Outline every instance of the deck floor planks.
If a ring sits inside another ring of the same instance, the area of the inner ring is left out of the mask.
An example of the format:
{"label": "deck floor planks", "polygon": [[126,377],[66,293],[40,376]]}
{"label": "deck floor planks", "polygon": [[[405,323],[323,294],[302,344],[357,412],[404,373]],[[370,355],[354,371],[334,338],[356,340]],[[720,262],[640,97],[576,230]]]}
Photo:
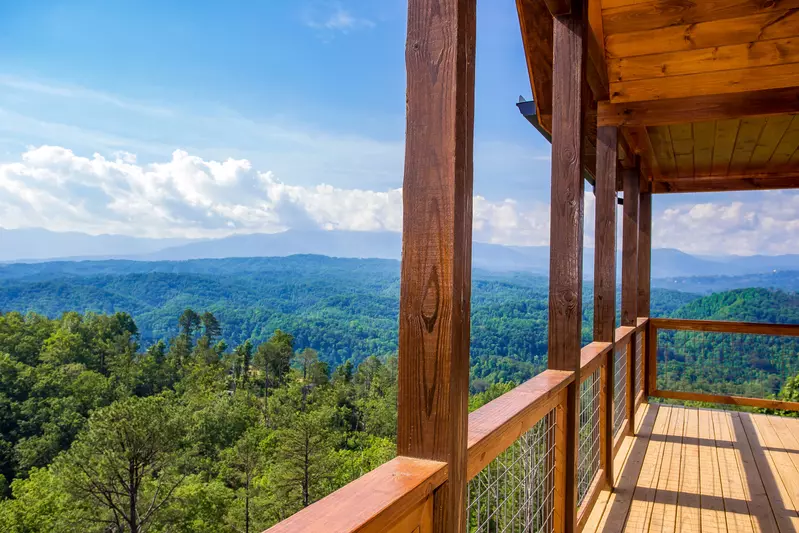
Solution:
{"label": "deck floor planks", "polygon": [[784,491],[782,498],[783,503],[792,510],[797,511],[799,502],[799,478],[790,456],[782,447],[782,443],[767,416],[753,416],[752,418],[759,433],[764,447],[773,462],[773,475],[779,478]]}
{"label": "deck floor planks", "polygon": [[754,530],[759,533],[775,533],[779,531],[760,473],[753,457],[753,453],[746,436],[738,413],[731,413],[732,415],[729,420],[729,428],[733,438],[733,444],[739,457],[742,478],[744,482],[744,488],[749,508],[749,513],[752,518]]}
{"label": "deck floor planks", "polygon": [[795,510],[799,511],[799,459],[796,439],[794,435],[787,426],[784,418],[772,416],[765,416],[763,422],[771,426],[773,434],[776,439],[774,442],[779,444],[780,451],[778,452],[782,458],[780,474],[786,487],[789,491],[791,495]]}
{"label": "deck floor planks", "polygon": [[667,406],[661,406],[656,421],[634,492],[632,502],[623,531],[632,533],[648,531],[649,524],[654,503],[656,489],[665,448],[665,437],[668,431],[670,421],[674,408]]}
{"label": "deck floor planks", "polygon": [[766,533],[799,532],[799,515],[794,506],[794,493],[799,500],[799,420],[743,413],[652,404],[642,406],[636,421],[640,426],[637,437],[624,442],[616,458],[616,472],[622,469],[614,492],[604,491],[584,529],[584,533],[632,531],[660,533],[693,532],[729,533],[748,532]]}
{"label": "deck floor planks", "polygon": [[732,437],[729,427],[729,420],[731,413],[714,409],[712,414],[722,491],[728,531],[730,533],[753,533],[754,531],[741,475],[738,458],[732,442]]}
{"label": "deck floor planks", "polygon": [[657,482],[655,497],[653,502],[648,531],[655,533],[674,533],[676,525],[676,517],[678,497],[680,486],[682,468],[682,446],[685,427],[685,409],[680,407],[673,407],[668,432],[665,438],[663,455],[660,472]]}
{"label": "deck floor planks", "polygon": [[703,409],[698,411],[699,422],[700,456],[700,514],[701,532],[706,533],[727,533],[726,515],[724,511],[723,498],[717,454],[715,449],[716,445],[713,424],[712,411]]}
{"label": "deck floor planks", "polygon": [[[624,501],[629,506],[638,475],[637,470],[633,476],[632,470],[639,468],[642,463],[659,406],[650,404],[643,404],[636,414],[635,437],[626,436],[614,460],[614,492],[606,489],[601,492],[591,514],[585,524],[584,532],[603,531],[610,513],[609,509],[613,509],[613,513],[620,514],[620,509],[624,508]],[[627,486],[622,478],[626,468],[628,473]],[[639,443],[637,448],[632,447],[635,442]],[[626,518],[626,508],[623,514]]]}
{"label": "deck floor planks", "polygon": [[682,531],[693,533],[701,531],[700,511],[701,505],[700,488],[699,429],[699,418],[697,409],[686,409],[685,418],[685,425],[683,443],[683,455],[681,476],[677,506],[676,521]]}
{"label": "deck floor planks", "polygon": [[776,519],[781,531],[790,532],[799,531],[799,515],[790,506],[790,501],[787,505],[783,500],[786,491],[780,477],[776,473],[776,468],[768,452],[764,447],[763,441],[753,420],[756,417],[748,413],[740,413],[739,417],[750,446],[756,466]]}

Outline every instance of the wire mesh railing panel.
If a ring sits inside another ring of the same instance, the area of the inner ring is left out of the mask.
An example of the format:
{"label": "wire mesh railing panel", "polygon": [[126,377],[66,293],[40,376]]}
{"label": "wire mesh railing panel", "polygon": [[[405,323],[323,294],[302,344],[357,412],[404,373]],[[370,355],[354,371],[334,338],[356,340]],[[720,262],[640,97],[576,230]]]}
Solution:
{"label": "wire mesh railing panel", "polygon": [[613,427],[615,436],[622,429],[626,415],[627,405],[626,385],[627,367],[627,343],[616,347],[614,355],[614,408]]}
{"label": "wire mesh railing panel", "polygon": [[579,442],[578,447],[578,505],[580,505],[585,497],[592,482],[599,469],[600,461],[600,402],[601,380],[601,369],[598,368],[594,373],[584,379],[580,386]]}
{"label": "wire mesh railing panel", "polygon": [[799,374],[799,337],[746,333],[726,333],[658,329],[657,358],[657,385],[660,390],[714,394],[766,399],[778,395],[790,378]]}
{"label": "wire mesh railing panel", "polygon": [[469,531],[485,533],[549,533],[554,532],[556,411],[552,409],[549,413],[469,482],[467,511]]}
{"label": "wire mesh railing panel", "polygon": [[635,371],[634,390],[635,394],[633,398],[637,398],[643,386],[643,345],[645,336],[643,332],[637,332],[635,335]]}

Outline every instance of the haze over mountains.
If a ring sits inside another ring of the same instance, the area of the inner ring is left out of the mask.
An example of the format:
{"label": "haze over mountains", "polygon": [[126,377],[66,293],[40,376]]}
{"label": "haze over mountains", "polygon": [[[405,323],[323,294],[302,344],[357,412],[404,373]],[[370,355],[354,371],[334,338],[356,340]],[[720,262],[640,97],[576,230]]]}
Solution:
{"label": "haze over mountains", "polygon": [[[288,231],[283,233],[238,235],[218,239],[200,240],[176,239],[152,239],[113,235],[92,236],[80,233],[61,233],[38,229],[7,230],[0,228],[0,262],[35,262],[58,259],[80,260],[85,259],[127,259],[143,261],[183,261],[193,259],[251,257],[282,257],[299,254],[315,254],[333,257],[358,258],[399,259],[401,252],[401,235],[393,232],[308,231]],[[671,278],[695,276],[737,276],[799,269],[799,255],[698,257],[673,249],[653,249],[653,278]],[[547,274],[549,266],[549,250],[547,246],[529,247],[473,243],[473,264],[475,268],[502,272],[521,271],[537,274]],[[587,249],[584,259],[586,278],[593,272],[593,252]]]}

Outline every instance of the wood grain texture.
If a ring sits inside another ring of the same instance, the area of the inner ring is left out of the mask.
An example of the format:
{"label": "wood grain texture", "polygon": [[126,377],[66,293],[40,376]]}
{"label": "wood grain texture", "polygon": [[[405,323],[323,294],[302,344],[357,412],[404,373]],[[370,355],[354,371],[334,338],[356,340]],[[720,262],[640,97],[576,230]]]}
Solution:
{"label": "wood grain texture", "polygon": [[712,121],[751,116],[769,116],[799,113],[799,94],[794,87],[718,95],[701,95],[672,99],[665,101],[657,100],[641,102],[617,103],[602,100],[598,104],[598,126],[658,126],[691,122]]}
{"label": "wood grain texture", "polygon": [[584,198],[583,162],[585,131],[585,111],[588,105],[584,98],[587,60],[587,11],[586,0],[573,0],[570,16],[553,18],[553,107],[550,265],[548,339],[548,365],[550,369],[574,370],[576,383],[568,388],[563,408],[564,431],[562,442],[565,458],[560,467],[564,471],[557,476],[565,478],[562,496],[562,516],[563,530],[570,533],[576,531],[577,493],[576,479],[577,463],[580,357],[582,310],[582,273]]}
{"label": "wood grain texture", "polygon": [[621,326],[616,329],[614,335],[614,341],[616,345],[624,344],[628,342],[630,337],[634,334],[636,330],[636,326]]}
{"label": "wood grain texture", "polygon": [[727,321],[694,320],[688,319],[650,318],[650,324],[659,329],[690,331],[698,331],[724,333],[736,333],[759,334],[781,336],[799,336],[799,325]]}
{"label": "wood grain texture", "polygon": [[[755,42],[761,40],[771,40],[799,35],[799,11],[795,8],[783,9],[781,5],[775,5],[774,9],[752,15],[734,18],[715,19],[699,23],[680,23],[666,27],[606,35],[606,51],[609,57],[626,57],[710,48],[714,47]],[[604,6],[608,0],[603,0]]]}
{"label": "wood grain texture", "polygon": [[794,63],[778,65],[713,72],[703,72],[695,74],[662,78],[615,82],[610,80],[610,101],[618,103],[692,97],[692,96],[726,94],[795,87],[799,85],[799,71]]}
{"label": "wood grain texture", "polygon": [[774,65],[790,64],[799,62],[799,40],[794,37],[697,49],[688,51],[670,52],[641,56],[613,58],[609,61],[610,79],[615,82],[662,78],[708,72],[716,72]]}
{"label": "wood grain texture", "polygon": [[616,226],[617,200],[616,189],[618,130],[614,127],[598,128],[597,169],[595,180],[595,214],[594,305],[594,340],[599,341],[613,342],[615,329],[616,287]]}
{"label": "wood grain texture", "polygon": [[535,106],[539,122],[545,131],[552,132],[552,117],[553,95],[552,91],[553,19],[546,5],[543,0],[516,0],[522,39]]}
{"label": "wood grain texture", "polygon": [[621,326],[635,326],[638,315],[637,310],[638,242],[639,186],[639,172],[635,169],[626,170],[622,171],[624,187],[622,261]]}
{"label": "wood grain texture", "polygon": [[448,481],[434,495],[434,531],[459,532],[465,529],[468,406],[473,166],[475,21],[476,0],[410,0],[406,52],[407,80],[407,122],[405,169],[403,192],[403,245],[400,296],[397,454],[441,461],[448,464]]}
{"label": "wood grain texture", "polygon": [[403,457],[397,457],[345,486],[269,529],[267,533],[294,533],[300,531],[307,533],[374,533],[387,531],[420,506],[432,495],[434,490],[447,480],[447,464],[440,462]]}
{"label": "wood grain texture", "polygon": [[573,372],[553,370],[547,370],[487,404],[469,415],[468,460],[468,478],[471,479],[500,454],[513,444],[518,438],[530,429],[560,402],[561,393],[574,379]]}
{"label": "wood grain texture", "polygon": [[646,397],[651,396],[653,390],[657,389],[657,359],[658,331],[654,322],[650,319],[648,323],[648,329],[646,337],[647,344],[646,357],[647,362],[644,375],[644,390]]}
{"label": "wood grain texture", "polygon": [[615,357],[612,349],[606,353],[604,363],[601,367],[600,378],[600,406],[599,410],[600,424],[600,466],[605,476],[604,487],[612,489],[614,485],[614,442],[613,419],[614,407],[613,403],[614,397],[614,367]]}
{"label": "wood grain texture", "polygon": [[594,341],[581,349],[581,361],[580,378],[581,382],[589,377],[601,366],[605,363],[606,355],[612,351],[613,344],[609,342],[602,342]]}
{"label": "wood grain texture", "polygon": [[650,315],[651,271],[651,241],[652,219],[652,196],[650,192],[640,193],[638,235],[637,298],[637,317],[647,317]]}
{"label": "wood grain texture", "polygon": [[687,25],[759,15],[764,13],[789,10],[799,8],[799,0],[785,0],[778,2],[763,0],[705,0],[697,2],[681,0],[657,0],[649,2],[632,4],[603,10],[604,28],[606,35],[651,30],[672,26]]}

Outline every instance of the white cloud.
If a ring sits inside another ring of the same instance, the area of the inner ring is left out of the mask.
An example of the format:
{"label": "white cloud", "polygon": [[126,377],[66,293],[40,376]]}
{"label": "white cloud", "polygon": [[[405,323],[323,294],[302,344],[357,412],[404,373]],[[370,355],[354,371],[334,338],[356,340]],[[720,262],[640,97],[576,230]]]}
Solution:
{"label": "white cloud", "polygon": [[[653,222],[653,246],[677,248],[690,253],[707,254],[726,254],[749,255],[761,253],[768,254],[799,253],[799,194],[789,191],[748,192],[745,201],[736,197],[727,201],[699,202],[687,202],[669,207],[658,213]],[[693,197],[701,200],[701,195]]]}
{"label": "white cloud", "polygon": [[304,21],[306,25],[314,29],[338,31],[344,33],[355,30],[373,28],[376,24],[371,20],[354,16],[352,13],[344,9],[340,3],[336,2],[323,7],[311,8],[307,9],[304,16]]}
{"label": "white cloud", "polygon": [[[300,186],[283,183],[272,172],[256,170],[249,161],[232,159],[221,161],[205,160],[178,149],[168,161],[142,165],[137,164],[135,155],[122,151],[107,159],[97,153],[89,159],[59,146],[43,146],[26,151],[19,161],[0,165],[0,225],[8,228],[41,227],[58,231],[73,230],[96,234],[107,233],[154,237],[218,237],[234,233],[271,232],[302,228],[338,229],[360,231],[401,231],[402,189],[373,190],[340,188],[329,185]],[[539,204],[525,210],[514,200],[492,202],[476,195],[474,202],[474,229],[477,240],[519,245],[544,243],[548,237],[548,206]]]}

